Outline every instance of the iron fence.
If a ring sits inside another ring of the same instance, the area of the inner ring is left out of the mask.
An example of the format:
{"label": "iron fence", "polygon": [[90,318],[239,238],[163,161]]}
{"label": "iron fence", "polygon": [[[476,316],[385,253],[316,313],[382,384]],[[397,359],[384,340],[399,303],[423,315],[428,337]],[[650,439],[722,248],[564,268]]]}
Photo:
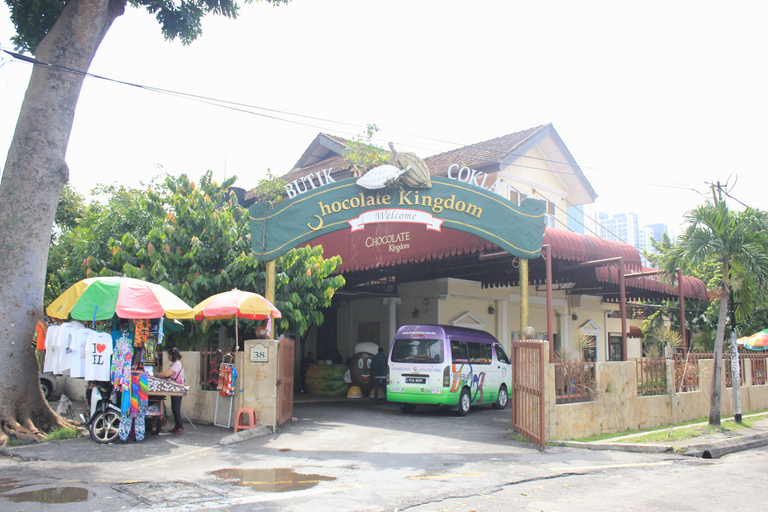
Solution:
{"label": "iron fence", "polygon": [[751,385],[766,385],[766,374],[767,366],[766,362],[768,359],[768,354],[764,354],[754,355],[750,354],[745,356],[751,361]]}
{"label": "iron fence", "polygon": [[555,364],[556,404],[563,404],[593,401],[596,387],[596,367],[594,362],[565,362]]}
{"label": "iron fence", "polygon": [[650,396],[664,394],[668,392],[667,383],[666,359],[656,359],[644,358],[636,361],[637,384],[637,396]]}
{"label": "iron fence", "polygon": [[700,372],[698,363],[700,359],[712,359],[712,354],[705,354],[689,352],[687,355],[679,354],[674,354],[674,383],[676,392],[686,392],[697,391],[699,388],[699,376]]}

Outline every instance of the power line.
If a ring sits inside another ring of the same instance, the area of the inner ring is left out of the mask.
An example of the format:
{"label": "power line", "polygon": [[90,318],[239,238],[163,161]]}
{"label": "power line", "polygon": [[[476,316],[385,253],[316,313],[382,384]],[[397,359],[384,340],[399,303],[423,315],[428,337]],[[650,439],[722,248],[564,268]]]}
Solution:
{"label": "power line", "polygon": [[[2,51],[23,62],[106,81],[126,86],[210,105],[267,118],[322,130],[328,130],[328,127],[278,116],[287,116],[360,129],[358,124],[301,114],[194,94],[124,81],[41,61],[35,58],[2,49]],[[551,164],[565,165],[571,168],[572,172],[523,164],[516,162],[510,163],[495,159],[482,159],[490,163],[505,164],[519,168],[528,168],[551,173],[571,175],[574,167],[580,169],[590,169],[601,172],[615,173],[619,172],[599,169],[568,162],[505,151],[473,144],[464,145],[450,141],[393,131],[390,133],[428,141],[459,146],[458,149],[442,152],[470,159],[477,157],[461,153],[462,150],[477,149],[506,156],[523,157]],[[645,182],[616,178],[592,176],[592,179],[600,179],[629,184],[695,191],[692,187],[681,184],[662,184],[658,182]],[[435,151],[431,148],[409,144],[404,145],[427,151]],[[349,131],[336,129],[337,133],[352,135],[358,134]]]}

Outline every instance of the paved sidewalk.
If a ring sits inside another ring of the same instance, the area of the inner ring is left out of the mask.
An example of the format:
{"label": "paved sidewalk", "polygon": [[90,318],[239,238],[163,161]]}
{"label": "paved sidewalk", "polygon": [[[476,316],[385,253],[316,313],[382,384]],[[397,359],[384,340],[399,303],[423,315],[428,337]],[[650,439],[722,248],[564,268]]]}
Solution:
{"label": "paved sidewalk", "polygon": [[[644,436],[652,432],[646,432],[586,443],[570,441],[553,441],[553,443],[594,450],[616,450],[634,452],[661,453],[672,452],[696,457],[711,458],[716,458],[726,454],[762,446],[768,445],[768,413],[752,414],[743,417],[754,421],[753,426],[732,431],[707,433],[697,437],[676,441],[648,443],[626,442],[630,439]],[[677,427],[673,427],[674,430],[688,428],[699,429],[707,432],[707,423],[701,423]],[[722,418],[723,423],[734,418]],[[671,429],[660,429],[655,432],[663,432]]]}

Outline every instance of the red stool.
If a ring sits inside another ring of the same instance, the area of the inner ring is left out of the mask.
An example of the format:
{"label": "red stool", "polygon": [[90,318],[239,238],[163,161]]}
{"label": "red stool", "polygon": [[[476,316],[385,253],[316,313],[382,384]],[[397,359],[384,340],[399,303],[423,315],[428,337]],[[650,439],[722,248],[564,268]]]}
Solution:
{"label": "red stool", "polygon": [[[256,415],[254,409],[250,408],[240,408],[237,413],[235,426],[233,431],[236,433],[241,430],[250,429],[256,427],[257,425]],[[241,423],[245,417],[248,421],[247,423]]]}

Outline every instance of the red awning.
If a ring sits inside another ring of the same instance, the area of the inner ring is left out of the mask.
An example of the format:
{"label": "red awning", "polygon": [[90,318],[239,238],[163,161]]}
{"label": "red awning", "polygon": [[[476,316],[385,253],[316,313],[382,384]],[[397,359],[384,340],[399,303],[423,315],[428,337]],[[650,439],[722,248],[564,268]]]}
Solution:
{"label": "red awning", "polygon": [[[677,287],[664,282],[661,275],[658,274],[628,278],[624,281],[628,291],[632,288],[656,292],[673,296],[678,296]],[[698,278],[688,276],[683,276],[682,281],[682,291],[685,298],[696,300],[708,300],[706,285]],[[606,283],[619,284],[618,273],[618,267],[611,265],[608,265],[595,268],[597,280]],[[651,272],[656,269],[646,267],[641,267],[641,272]]]}
{"label": "red awning", "polygon": [[[443,227],[441,231],[430,230],[421,225],[392,223],[388,224],[370,224],[355,232],[345,229],[324,235],[310,242],[311,246],[323,245],[326,257],[340,255],[343,262],[338,272],[347,273],[427,261],[477,253],[497,253],[502,250],[496,245],[469,233]],[[553,259],[577,262],[585,262],[620,257],[624,258],[626,272],[631,273],[652,270],[642,267],[639,253],[635,248],[625,243],[605,240],[548,227],[544,234],[543,243],[551,246]],[[627,290],[639,289],[671,296],[677,296],[676,288],[661,281],[660,276],[646,276],[626,279]],[[701,280],[684,276],[682,285],[685,298],[703,300],[707,298],[706,287]],[[618,269],[614,264],[594,268],[596,280],[600,282],[618,285]],[[498,281],[500,286],[512,281]]]}
{"label": "red awning", "polygon": [[326,234],[309,242],[311,246],[323,245],[325,256],[339,255],[343,259],[339,272],[344,273],[418,262],[480,252],[497,252],[502,250],[494,244],[471,234],[445,227],[440,231],[430,230],[422,225],[391,223],[389,224],[368,224],[361,230],[353,232],[346,229]]}
{"label": "red awning", "polygon": [[585,262],[618,257],[623,257],[627,271],[639,271],[641,267],[641,260],[639,252],[632,246],[626,243],[607,240],[592,236],[587,236],[560,229],[547,227],[544,234],[543,245],[549,244],[552,249],[553,258],[578,262]]}

